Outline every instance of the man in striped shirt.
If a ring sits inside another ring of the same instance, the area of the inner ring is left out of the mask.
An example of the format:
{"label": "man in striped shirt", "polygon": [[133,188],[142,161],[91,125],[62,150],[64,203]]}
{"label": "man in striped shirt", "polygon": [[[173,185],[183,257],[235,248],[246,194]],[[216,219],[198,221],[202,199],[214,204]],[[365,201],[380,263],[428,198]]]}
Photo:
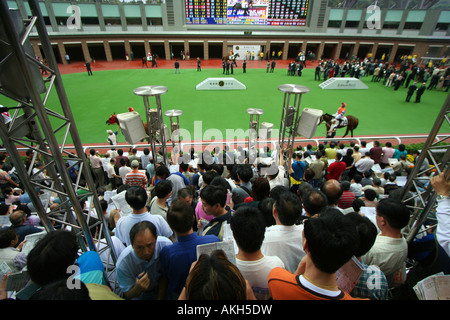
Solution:
{"label": "man in striped shirt", "polygon": [[132,170],[128,173],[126,175],[124,180],[124,184],[127,184],[131,186],[140,186],[146,189],[148,181],[147,177],[144,171],[139,170],[139,163],[137,160],[133,160],[131,164],[131,168]]}

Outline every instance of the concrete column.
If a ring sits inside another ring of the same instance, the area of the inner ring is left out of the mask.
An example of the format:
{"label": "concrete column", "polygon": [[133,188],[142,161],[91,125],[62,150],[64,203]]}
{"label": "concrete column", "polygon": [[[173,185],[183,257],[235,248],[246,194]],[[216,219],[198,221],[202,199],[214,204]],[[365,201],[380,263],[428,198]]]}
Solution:
{"label": "concrete column", "polygon": [[110,46],[107,40],[104,41],[104,46],[105,50],[106,60],[109,62],[113,61]]}
{"label": "concrete column", "polygon": [[65,58],[66,51],[63,43],[62,42],[58,42],[57,47],[58,45],[58,50],[60,54],[61,58],[61,60],[63,63],[64,64],[68,64],[68,63]]}
{"label": "concrete column", "polygon": [[204,40],[203,43],[203,50],[204,60],[209,60],[209,50],[208,41]]}
{"label": "concrete column", "polygon": [[[353,48],[352,56],[353,54],[354,58],[355,56],[356,58],[359,50],[360,43],[358,42],[356,42]],[[359,58],[361,58],[361,57],[357,57]]]}
{"label": "concrete column", "polygon": [[321,41],[320,45],[319,46],[318,52],[316,58],[317,59],[319,60],[323,58],[322,57],[324,49],[325,44],[324,41]]}
{"label": "concrete column", "polygon": [[336,45],[335,53],[333,59],[333,60],[337,61],[339,58],[342,48],[342,42],[338,42],[337,47]]}
{"label": "concrete column", "polygon": [[91,58],[87,43],[86,42],[85,40],[82,40],[81,43],[83,53],[85,61],[91,61]]}
{"label": "concrete column", "polygon": [[168,40],[166,40],[164,41],[165,55],[165,59],[167,60],[171,60],[171,51],[170,44]]}
{"label": "concrete column", "polygon": [[124,40],[125,53],[129,55],[128,56],[131,62],[131,46],[129,40]]}

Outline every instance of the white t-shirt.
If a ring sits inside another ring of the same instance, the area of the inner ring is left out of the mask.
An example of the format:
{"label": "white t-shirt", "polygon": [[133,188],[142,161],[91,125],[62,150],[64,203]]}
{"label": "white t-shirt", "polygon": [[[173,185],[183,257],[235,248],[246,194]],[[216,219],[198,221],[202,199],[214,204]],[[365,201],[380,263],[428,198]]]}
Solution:
{"label": "white t-shirt", "polygon": [[284,264],[279,257],[275,256],[265,256],[259,260],[253,261],[244,261],[236,258],[236,265],[241,272],[244,278],[249,281],[256,298],[259,300],[267,300],[271,297],[268,285],[268,277],[269,273],[273,268],[278,267],[284,268]]}
{"label": "white t-shirt", "polygon": [[274,188],[274,187],[279,185],[284,186],[285,184],[285,179],[284,181],[286,169],[282,166],[278,166],[278,174],[274,179],[270,180],[269,181],[270,189]]}
{"label": "white t-shirt", "polygon": [[282,260],[285,265],[285,268],[291,272],[296,272],[299,263],[306,254],[303,250],[303,225],[283,226],[285,225],[273,225],[265,229],[265,237],[261,249],[264,256],[277,256]]}

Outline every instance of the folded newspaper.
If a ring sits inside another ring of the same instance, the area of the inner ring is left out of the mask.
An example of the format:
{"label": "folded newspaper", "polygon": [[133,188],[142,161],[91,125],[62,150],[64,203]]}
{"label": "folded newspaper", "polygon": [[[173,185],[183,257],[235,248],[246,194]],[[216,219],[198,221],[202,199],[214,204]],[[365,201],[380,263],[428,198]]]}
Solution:
{"label": "folded newspaper", "polygon": [[444,275],[443,273],[439,273],[428,277],[418,282],[413,288],[419,300],[450,300],[450,275]]}

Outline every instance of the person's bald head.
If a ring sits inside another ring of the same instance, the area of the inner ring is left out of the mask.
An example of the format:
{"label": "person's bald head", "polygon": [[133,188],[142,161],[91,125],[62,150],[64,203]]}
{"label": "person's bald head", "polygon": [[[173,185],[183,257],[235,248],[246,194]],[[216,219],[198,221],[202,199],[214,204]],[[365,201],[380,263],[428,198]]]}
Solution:
{"label": "person's bald head", "polygon": [[343,192],[343,190],[338,180],[332,179],[330,179],[325,182],[322,186],[321,190],[326,196],[328,200],[328,205],[336,205]]}
{"label": "person's bald head", "polygon": [[26,216],[25,212],[21,210],[19,210],[12,212],[10,215],[10,221],[13,226],[17,226],[23,224],[26,218]]}

